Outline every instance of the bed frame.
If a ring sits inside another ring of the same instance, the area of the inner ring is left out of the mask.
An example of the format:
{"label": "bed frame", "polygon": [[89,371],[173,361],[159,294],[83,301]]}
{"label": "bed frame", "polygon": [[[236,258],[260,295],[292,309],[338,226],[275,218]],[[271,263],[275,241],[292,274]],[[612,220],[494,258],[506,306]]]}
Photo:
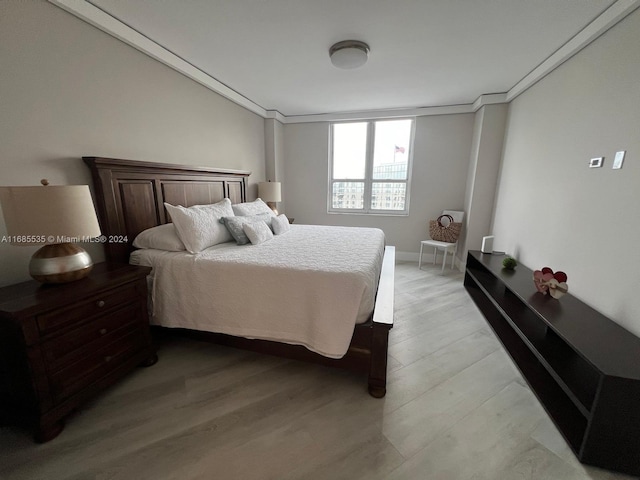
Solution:
{"label": "bed frame", "polygon": [[[234,203],[246,202],[247,179],[251,172],[96,157],[82,157],[91,170],[95,191],[98,214],[102,233],[109,238],[127,241],[104,243],[107,261],[128,263],[129,255],[133,248],[131,244],[136,235],[144,230],[168,222],[168,217],[163,202],[187,207],[192,205],[214,203],[226,197]],[[181,330],[187,334],[229,346],[367,373],[369,394],[379,399],[386,394],[386,382],[388,335],[393,323],[395,248],[386,246],[374,310],[371,317],[367,322],[355,326],[353,337],[346,355],[340,359],[331,359],[312,352],[301,346],[263,340],[254,340],[222,334]]]}

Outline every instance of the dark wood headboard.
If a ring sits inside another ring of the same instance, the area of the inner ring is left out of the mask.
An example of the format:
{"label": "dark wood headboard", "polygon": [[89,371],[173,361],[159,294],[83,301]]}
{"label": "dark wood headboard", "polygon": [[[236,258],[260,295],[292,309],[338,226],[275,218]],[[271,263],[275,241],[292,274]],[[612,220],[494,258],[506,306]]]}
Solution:
{"label": "dark wood headboard", "polygon": [[[107,260],[127,263],[133,240],[141,231],[170,221],[163,202],[175,205],[190,206],[200,204],[211,204],[228,197],[233,204],[246,201],[247,176],[252,172],[180,165],[94,157],[82,157],[91,170],[94,185],[99,219],[102,232],[107,238],[105,249]],[[118,241],[125,237],[127,242]]]}

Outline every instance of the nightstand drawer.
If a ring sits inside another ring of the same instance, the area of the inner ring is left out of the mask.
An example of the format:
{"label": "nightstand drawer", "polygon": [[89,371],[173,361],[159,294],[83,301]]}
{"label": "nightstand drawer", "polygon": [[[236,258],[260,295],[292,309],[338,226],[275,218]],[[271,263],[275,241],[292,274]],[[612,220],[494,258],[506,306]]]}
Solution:
{"label": "nightstand drawer", "polygon": [[95,318],[60,336],[43,343],[42,348],[48,371],[54,371],[77,358],[82,357],[111,343],[115,338],[125,335],[130,331],[139,328],[141,312],[139,303],[132,303],[109,314]]}
{"label": "nightstand drawer", "polygon": [[38,328],[43,335],[50,333],[58,333],[61,327],[66,327],[72,324],[86,320],[95,315],[100,314],[110,309],[129,302],[137,296],[135,285],[127,285],[127,286],[108,291],[103,294],[95,296],[83,302],[79,302],[68,308],[54,311],[38,316],[37,319]]}
{"label": "nightstand drawer", "polygon": [[60,402],[88,386],[110,372],[119,364],[138,352],[142,346],[149,343],[146,330],[140,327],[125,335],[117,338],[111,343],[100,349],[94,350],[78,361],[58,371],[50,376],[51,393],[55,402]]}

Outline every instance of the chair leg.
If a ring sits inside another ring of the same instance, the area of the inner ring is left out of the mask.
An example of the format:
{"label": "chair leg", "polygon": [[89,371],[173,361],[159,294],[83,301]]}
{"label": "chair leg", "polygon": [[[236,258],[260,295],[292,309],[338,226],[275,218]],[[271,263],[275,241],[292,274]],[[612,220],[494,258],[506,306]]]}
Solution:
{"label": "chair leg", "polygon": [[434,247],[433,262],[434,266],[436,264],[437,258],[437,251],[438,251],[437,247]]}
{"label": "chair leg", "polygon": [[441,273],[444,273],[444,270],[446,263],[447,256],[448,250],[446,247],[444,250],[443,262],[442,266]]}
{"label": "chair leg", "polygon": [[419,269],[421,269],[421,265],[423,253],[423,248],[424,244],[422,243],[421,242],[420,248],[419,265]]}

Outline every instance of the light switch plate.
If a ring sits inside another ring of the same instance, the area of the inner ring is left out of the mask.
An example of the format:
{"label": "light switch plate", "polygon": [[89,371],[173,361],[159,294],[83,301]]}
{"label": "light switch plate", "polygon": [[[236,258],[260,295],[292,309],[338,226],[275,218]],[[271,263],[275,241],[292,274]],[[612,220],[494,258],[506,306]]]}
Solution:
{"label": "light switch plate", "polygon": [[614,169],[621,169],[626,151],[620,151],[616,152],[612,167]]}
{"label": "light switch plate", "polygon": [[597,168],[602,167],[603,163],[604,157],[596,157],[598,158],[594,158],[590,159],[589,166],[589,168]]}

